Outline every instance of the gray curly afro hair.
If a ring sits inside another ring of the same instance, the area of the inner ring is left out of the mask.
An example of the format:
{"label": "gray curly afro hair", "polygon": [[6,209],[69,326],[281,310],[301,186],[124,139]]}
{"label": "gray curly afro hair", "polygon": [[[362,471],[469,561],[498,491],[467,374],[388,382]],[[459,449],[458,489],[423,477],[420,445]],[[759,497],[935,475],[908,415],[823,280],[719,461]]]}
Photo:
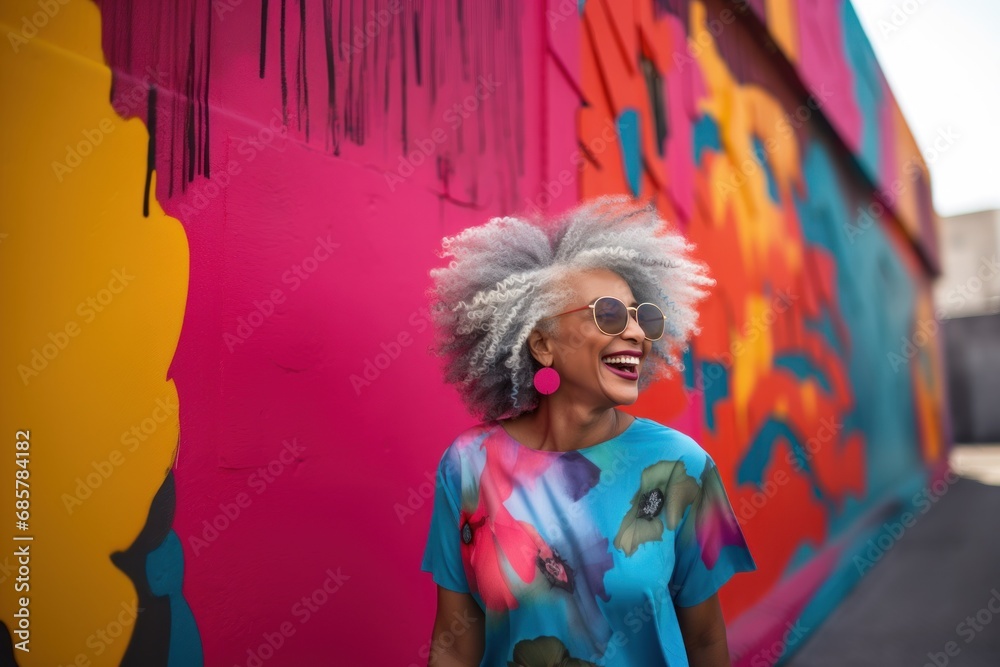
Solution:
{"label": "gray curly afro hair", "polygon": [[448,266],[429,271],[434,284],[426,291],[437,336],[430,352],[444,359],[444,380],[456,385],[470,413],[484,421],[515,416],[537,407],[540,396],[533,386],[533,375],[541,366],[528,350],[527,339],[534,328],[558,335],[559,318],[538,321],[566,309],[575,295],[568,279],[575,272],[598,268],[610,269],[624,279],[639,302],[659,303],[667,316],[665,334],[653,343],[639,380],[639,390],[647,388],[654,380],[672,375],[672,367],[683,368],[678,358],[687,348],[687,337],[698,332],[696,305],[715,281],[707,276],[707,267],[690,256],[694,247],[681,234],[668,229],[652,204],[641,205],[626,195],[602,197],[582,204],[553,220],[532,222],[514,217],[498,217],[442,240],[441,258],[454,257]]}

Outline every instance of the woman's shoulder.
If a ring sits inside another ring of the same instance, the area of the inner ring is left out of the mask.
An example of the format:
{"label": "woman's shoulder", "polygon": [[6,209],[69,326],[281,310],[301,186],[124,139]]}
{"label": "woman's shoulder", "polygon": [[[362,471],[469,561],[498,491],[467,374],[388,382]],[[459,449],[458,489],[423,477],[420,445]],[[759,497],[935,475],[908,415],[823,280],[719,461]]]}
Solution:
{"label": "woman's shoulder", "polygon": [[502,428],[497,424],[486,422],[473,425],[458,433],[451,442],[442,452],[438,460],[436,474],[445,484],[460,489],[467,474],[477,475],[485,465],[485,448],[481,446],[485,439],[494,433],[496,428]]}
{"label": "woman's shoulder", "polygon": [[460,431],[442,453],[441,458],[442,464],[449,460],[458,460],[474,452],[480,451],[482,442],[501,428],[497,421],[487,421],[478,423]]}
{"label": "woman's shoulder", "polygon": [[652,454],[664,459],[680,460],[701,466],[712,459],[707,451],[692,437],[676,429],[649,418],[641,417],[636,417],[636,422],[628,431],[635,431],[632,435],[633,439]]}

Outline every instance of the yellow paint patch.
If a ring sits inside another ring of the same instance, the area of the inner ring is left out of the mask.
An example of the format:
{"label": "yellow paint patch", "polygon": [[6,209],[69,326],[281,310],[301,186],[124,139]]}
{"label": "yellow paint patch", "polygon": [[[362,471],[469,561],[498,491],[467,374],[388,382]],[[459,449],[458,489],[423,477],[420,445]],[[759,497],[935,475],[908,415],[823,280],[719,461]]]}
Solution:
{"label": "yellow paint patch", "polygon": [[731,390],[738,427],[744,436],[748,437],[747,408],[760,379],[769,374],[773,364],[774,348],[771,330],[763,316],[769,307],[768,301],[757,295],[751,295],[747,297],[746,323],[741,331],[732,331],[733,343],[730,348],[739,351],[733,355]]}
{"label": "yellow paint patch", "polygon": [[[923,178],[929,188],[930,179],[927,167],[924,163],[918,147],[899,106],[893,105],[891,122],[895,131],[895,155],[891,156],[896,164],[894,181],[888,184],[890,188],[898,182],[897,189],[901,190],[894,206],[898,212],[898,218],[911,239],[918,240],[921,234],[919,225],[921,201],[919,197],[920,188],[916,186],[918,179]],[[939,233],[940,225],[934,224],[935,233]]]}
{"label": "yellow paint patch", "polygon": [[[726,209],[732,210],[744,270],[751,280],[766,275],[775,248],[785,257],[791,272],[798,272],[802,263],[802,246],[788,229],[789,223],[781,207],[790,204],[792,188],[800,187],[799,146],[791,124],[801,122],[789,117],[780,104],[766,91],[755,85],[742,86],[731,74],[706,23],[706,11],[703,3],[691,3],[689,50],[694,53],[706,81],[707,95],[700,103],[701,109],[715,120],[720,131],[722,154],[711,162],[710,175],[713,217],[717,225],[724,224]],[[780,201],[776,203],[770,197],[765,166],[755,148],[754,139],[760,142],[764,161],[774,176]]]}
{"label": "yellow paint patch", "polygon": [[784,421],[788,418],[789,408],[787,396],[779,396],[776,397],[773,409],[773,413],[774,417],[780,420]]}
{"label": "yellow paint patch", "polygon": [[792,0],[766,0],[766,19],[769,31],[774,39],[792,63],[798,62],[798,50],[797,3]]}
{"label": "yellow paint patch", "polygon": [[799,384],[801,402],[805,421],[811,423],[817,418],[818,404],[818,387],[816,383],[812,378],[808,378]]}
{"label": "yellow paint patch", "polygon": [[[0,303],[7,325],[1,350],[4,454],[0,459],[0,477],[9,489],[13,479],[15,430],[30,429],[30,501],[31,569],[30,594],[31,653],[15,652],[20,666],[70,664],[82,654],[94,665],[119,665],[135,622],[123,609],[138,600],[132,582],[110,562],[110,553],[128,548],[145,523],[151,501],[170,467],[178,438],[177,394],[166,375],[180,332],[188,284],[188,248],[183,228],[152,200],[149,219],[141,215],[148,136],[144,123],[119,119],[109,101],[111,72],[102,62],[100,13],[93,2],[69,1],[48,17],[36,1],[18,0],[0,4],[0,67],[5,73],[4,123],[0,124],[0,181],[6,186],[0,228],[0,276],[8,288],[0,294]],[[11,580],[0,586],[0,618],[11,629],[17,601]],[[13,501],[8,497],[8,512],[1,536],[10,545]],[[126,439],[135,426],[142,438]]]}
{"label": "yellow paint patch", "polygon": [[[927,464],[935,464],[945,457],[941,414],[944,409],[945,398],[943,394],[942,341],[940,333],[929,337],[925,343],[919,346],[917,355],[910,364],[910,374],[914,386],[915,408],[919,422],[924,459]],[[916,327],[911,335],[916,339],[917,333],[927,327],[926,323],[936,320],[929,287],[925,283],[924,288],[919,292],[915,314]]]}

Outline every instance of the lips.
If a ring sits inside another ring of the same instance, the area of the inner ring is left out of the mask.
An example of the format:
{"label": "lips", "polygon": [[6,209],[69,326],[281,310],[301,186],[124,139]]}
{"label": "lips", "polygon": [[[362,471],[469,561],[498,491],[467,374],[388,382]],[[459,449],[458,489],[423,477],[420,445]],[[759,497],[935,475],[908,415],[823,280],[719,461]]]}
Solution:
{"label": "lips", "polygon": [[609,371],[625,379],[635,381],[638,377],[638,369],[641,362],[641,353],[630,351],[626,351],[604,356],[602,361]]}

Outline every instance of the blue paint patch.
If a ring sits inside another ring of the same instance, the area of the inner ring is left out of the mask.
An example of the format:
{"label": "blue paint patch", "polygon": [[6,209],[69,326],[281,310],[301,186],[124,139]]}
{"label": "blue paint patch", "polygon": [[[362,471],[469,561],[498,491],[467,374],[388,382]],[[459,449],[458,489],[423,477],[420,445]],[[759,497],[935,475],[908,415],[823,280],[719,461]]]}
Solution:
{"label": "blue paint patch", "polygon": [[758,163],[763,170],[766,176],[768,192],[770,199],[776,204],[780,203],[778,188],[773,171],[768,161],[764,145],[759,137],[753,136],[753,149]]}
{"label": "blue paint patch", "polygon": [[808,243],[822,247],[832,255],[836,268],[836,299],[850,337],[846,345],[836,348],[853,394],[852,410],[839,418],[844,426],[840,433],[841,442],[860,430],[865,440],[866,497],[861,502],[845,504],[834,522],[838,525],[848,525],[868,509],[874,500],[895,484],[900,477],[924,468],[916,444],[919,440],[913,387],[908,372],[894,371],[887,357],[888,353],[899,350],[902,340],[910,336],[916,293],[912,278],[877,222],[853,237],[846,233],[854,219],[835,161],[823,144],[813,141],[804,146],[802,172],[809,200],[794,198],[804,238]]}
{"label": "blue paint patch", "polygon": [[714,403],[729,396],[729,388],[728,369],[721,363],[710,361],[703,361],[701,367],[705,421],[707,428],[715,430],[714,413]]}
{"label": "blue paint patch", "polygon": [[842,45],[847,63],[852,67],[855,95],[862,121],[862,130],[859,159],[864,169],[872,181],[877,183],[879,174],[879,116],[878,109],[882,101],[882,86],[877,74],[880,69],[870,41],[864,31],[851,2],[842,2],[842,10],[843,40]]}
{"label": "blue paint patch", "polygon": [[642,157],[640,139],[639,116],[635,109],[628,108],[623,110],[616,120],[616,128],[618,133],[626,179],[634,197],[640,197]]}
{"label": "blue paint patch", "polygon": [[752,440],[746,454],[737,469],[737,484],[753,484],[759,489],[763,487],[765,470],[774,455],[775,444],[780,438],[788,442],[801,472],[810,484],[815,498],[823,504],[828,512],[832,512],[833,506],[831,501],[822,490],[817,476],[810,464],[810,457],[803,446],[798,435],[784,422],[770,417],[764,423]]}
{"label": "blue paint patch", "polygon": [[182,593],[184,563],[182,545],[175,531],[171,529],[160,546],[148,554],[146,562],[146,573],[152,593],[159,597],[168,596],[170,607],[170,619],[168,667],[201,667],[203,663],[202,647],[199,632],[193,614]]}
{"label": "blue paint patch", "polygon": [[825,309],[820,314],[819,319],[806,319],[804,325],[809,330],[818,333],[837,354],[839,356],[843,357],[846,351],[838,335],[831,315],[829,311]]}
{"label": "blue paint patch", "polygon": [[813,543],[804,541],[799,543],[791,555],[781,575],[782,579],[792,574],[802,566],[808,563],[819,551]]}
{"label": "blue paint patch", "polygon": [[862,514],[869,505],[864,498],[858,499],[853,496],[846,496],[843,501],[841,513],[830,522],[829,531],[831,539],[838,536],[853,527],[853,519]]}
{"label": "blue paint patch", "polygon": [[683,378],[685,390],[693,390],[696,388],[695,381],[695,362],[691,348],[689,346],[684,352],[682,358],[682,362],[684,365]]}
{"label": "blue paint patch", "polygon": [[703,151],[709,149],[715,152],[722,152],[721,138],[718,126],[712,117],[704,114],[693,127],[693,140],[694,162],[700,165]]}
{"label": "blue paint patch", "polygon": [[578,0],[578,11],[580,16],[583,16],[586,2],[586,0]]}
{"label": "blue paint patch", "polygon": [[812,360],[803,354],[780,354],[775,357],[775,367],[784,369],[793,373],[800,382],[808,378],[814,378],[826,392],[832,392],[832,388],[824,373],[819,370],[812,361]]}

